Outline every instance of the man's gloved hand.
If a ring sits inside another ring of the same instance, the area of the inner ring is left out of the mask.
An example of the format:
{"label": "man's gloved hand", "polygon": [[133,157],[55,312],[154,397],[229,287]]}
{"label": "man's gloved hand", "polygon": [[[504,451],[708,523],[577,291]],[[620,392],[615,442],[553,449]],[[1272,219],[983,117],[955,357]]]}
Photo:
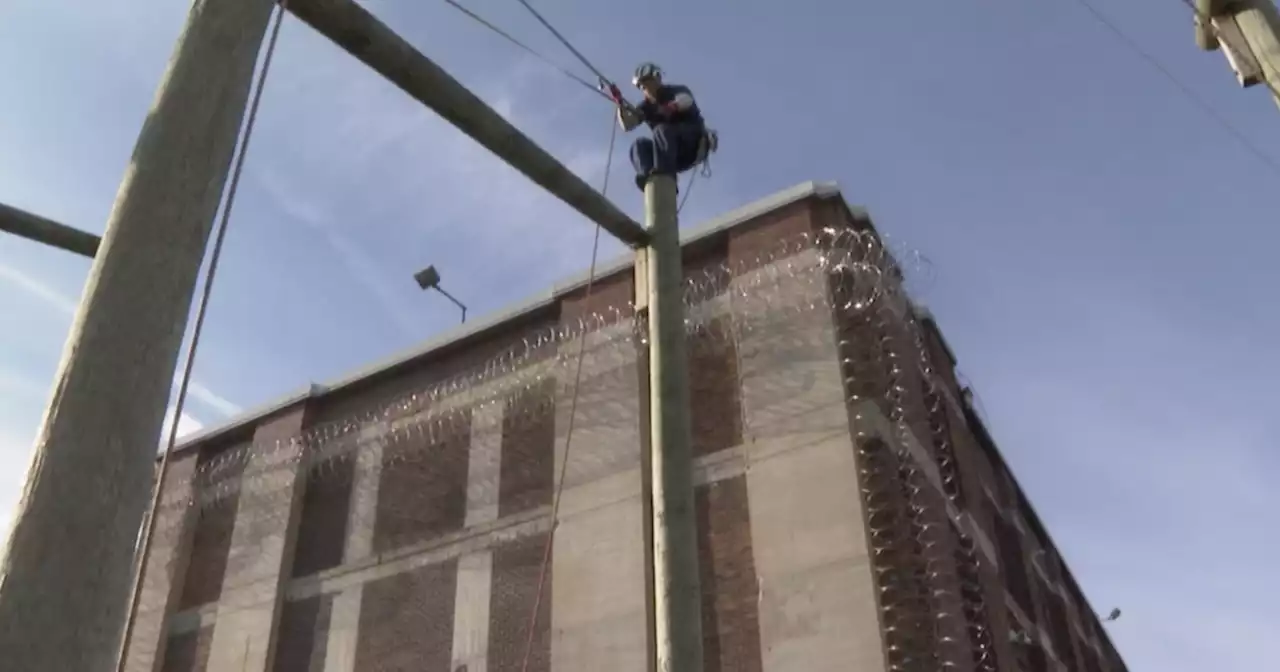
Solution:
{"label": "man's gloved hand", "polygon": [[622,95],[620,90],[617,85],[603,80],[601,80],[600,86],[601,90],[605,91],[610,98],[619,106],[626,106],[626,102]]}

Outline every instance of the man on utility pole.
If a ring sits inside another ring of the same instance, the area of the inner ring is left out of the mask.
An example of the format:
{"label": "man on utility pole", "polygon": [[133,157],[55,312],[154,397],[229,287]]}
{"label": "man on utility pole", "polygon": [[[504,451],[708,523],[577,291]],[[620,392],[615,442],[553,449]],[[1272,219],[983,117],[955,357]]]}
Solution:
{"label": "man on utility pole", "polygon": [[1195,32],[1197,45],[1207,51],[1222,50],[1242,87],[1246,88],[1262,84],[1269,90],[1276,104],[1280,107],[1280,12],[1271,0],[1195,0]]}

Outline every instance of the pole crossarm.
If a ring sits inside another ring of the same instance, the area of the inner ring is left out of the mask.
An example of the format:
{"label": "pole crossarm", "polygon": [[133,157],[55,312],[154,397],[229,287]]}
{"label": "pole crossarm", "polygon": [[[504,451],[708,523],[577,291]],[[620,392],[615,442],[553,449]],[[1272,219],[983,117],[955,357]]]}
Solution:
{"label": "pole crossarm", "polygon": [[371,14],[351,0],[293,0],[287,7],[296,17],[383,76],[413,98],[431,109],[467,135],[625,244],[637,247],[647,244],[648,234],[644,227],[627,215],[507,121],[464,86]]}
{"label": "pole crossarm", "polygon": [[8,233],[40,243],[89,258],[94,258],[100,245],[100,238],[96,235],[67,226],[29,212],[0,203],[0,231]]}

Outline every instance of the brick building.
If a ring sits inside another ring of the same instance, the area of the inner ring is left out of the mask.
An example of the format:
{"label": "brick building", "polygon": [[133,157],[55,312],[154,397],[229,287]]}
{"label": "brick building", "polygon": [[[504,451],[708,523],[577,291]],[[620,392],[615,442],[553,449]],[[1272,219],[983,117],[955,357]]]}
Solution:
{"label": "brick building", "polygon": [[[651,670],[646,437],[647,377],[630,257],[603,269],[588,298],[583,278],[557,287],[544,296],[341,381],[308,390],[190,439],[172,459],[125,663],[130,672],[424,670],[458,672]],[[918,670],[1055,670],[1123,672],[1126,668],[955,379],[955,360],[928,312],[901,292],[901,268],[881,248],[866,214],[848,206],[833,184],[804,183],[684,235],[698,523],[707,671]],[[550,537],[559,476],[564,484]]]}

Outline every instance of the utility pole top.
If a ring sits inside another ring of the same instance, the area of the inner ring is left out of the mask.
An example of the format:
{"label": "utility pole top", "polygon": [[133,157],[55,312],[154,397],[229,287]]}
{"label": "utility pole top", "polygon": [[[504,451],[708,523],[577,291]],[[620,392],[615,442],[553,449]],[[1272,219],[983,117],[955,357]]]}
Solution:
{"label": "utility pole top", "polygon": [[1222,51],[1242,88],[1248,88],[1261,84],[1269,90],[1276,104],[1280,107],[1280,13],[1272,0],[1195,0],[1195,38],[1198,46],[1205,51]]}
{"label": "utility pole top", "polygon": [[299,19],[384,77],[414,99],[422,103],[534,182],[597,224],[620,241],[634,248],[646,245],[649,235],[642,225],[627,215],[512,125],[455,79],[371,14],[352,0],[292,0],[287,8]]}

